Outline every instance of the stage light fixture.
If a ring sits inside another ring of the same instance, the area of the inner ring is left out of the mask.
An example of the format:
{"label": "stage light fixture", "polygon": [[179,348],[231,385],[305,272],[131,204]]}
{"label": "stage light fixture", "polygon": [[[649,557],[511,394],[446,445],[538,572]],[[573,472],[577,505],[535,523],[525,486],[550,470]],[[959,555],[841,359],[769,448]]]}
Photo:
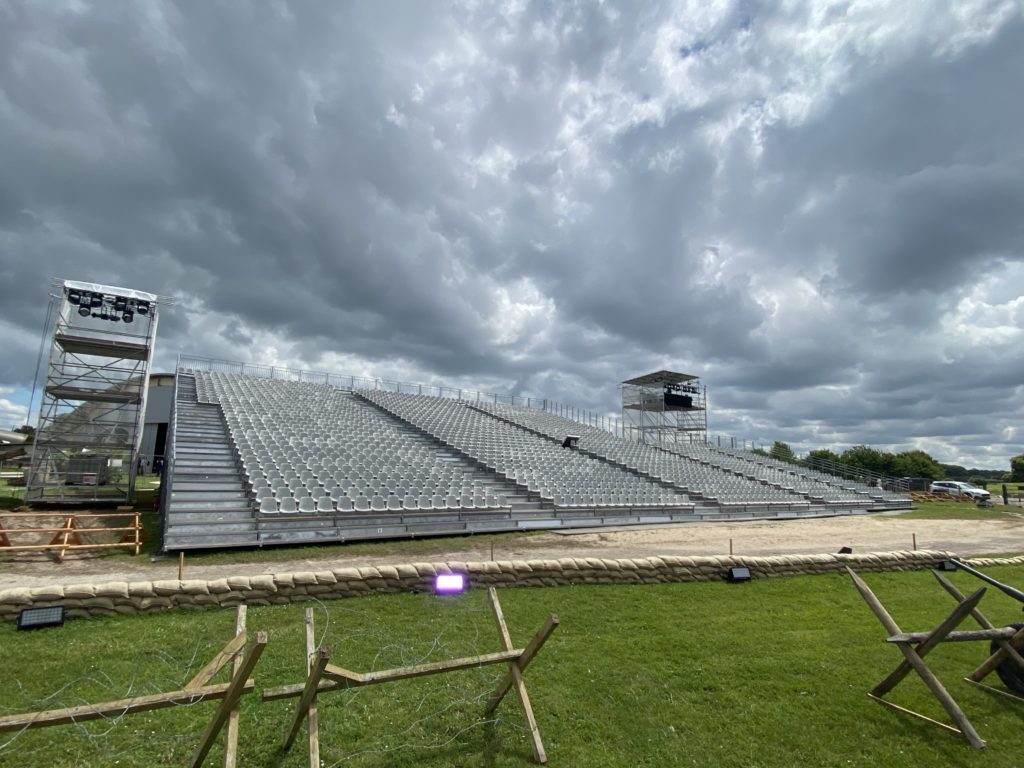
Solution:
{"label": "stage light fixture", "polygon": [[148,314],[150,309],[149,303],[141,300],[138,304],[137,310],[138,314],[143,315],[143,316]]}
{"label": "stage light fixture", "polygon": [[748,567],[738,566],[730,568],[726,580],[732,583],[744,582],[752,580],[752,575]]}
{"label": "stage light fixture", "polygon": [[467,588],[466,574],[456,573],[450,574],[436,574],[435,579],[434,588],[435,594],[441,595],[460,594]]}
{"label": "stage light fixture", "polygon": [[103,296],[98,294],[91,294],[91,307],[96,308],[103,306]]}
{"label": "stage light fixture", "polygon": [[38,629],[46,627],[63,626],[64,622],[64,607],[47,607],[45,608],[26,608],[19,613],[17,626],[18,630]]}
{"label": "stage light fixture", "polygon": [[76,306],[80,304],[82,297],[80,293],[72,291],[68,293],[68,300],[71,304]]}
{"label": "stage light fixture", "polygon": [[114,308],[118,313],[124,312],[127,308],[127,302],[125,298],[119,297],[115,297],[114,304]]}
{"label": "stage light fixture", "polygon": [[89,307],[84,305],[79,308],[78,312],[80,316],[85,317],[89,317],[91,313]]}
{"label": "stage light fixture", "polygon": [[130,311],[125,311],[122,316],[122,318],[125,323],[129,323],[133,322],[134,314]]}

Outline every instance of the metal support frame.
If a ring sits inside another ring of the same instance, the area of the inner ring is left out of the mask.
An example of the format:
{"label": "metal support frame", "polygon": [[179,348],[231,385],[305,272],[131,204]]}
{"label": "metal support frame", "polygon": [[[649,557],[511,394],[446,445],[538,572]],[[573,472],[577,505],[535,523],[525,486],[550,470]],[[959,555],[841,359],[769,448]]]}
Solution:
{"label": "metal support frame", "polygon": [[[695,375],[662,370],[630,379],[621,383],[623,436],[627,439],[657,446],[670,446],[680,443],[707,443],[707,389]],[[671,395],[678,395],[681,402],[670,402]]]}
{"label": "metal support frame", "polygon": [[51,338],[47,369],[42,382],[42,396],[26,491],[26,501],[78,503],[100,501],[126,503],[133,498],[137,458],[143,431],[149,371],[157,329],[159,306],[171,300],[136,290],[72,281],[54,281],[55,291],[50,294]]}

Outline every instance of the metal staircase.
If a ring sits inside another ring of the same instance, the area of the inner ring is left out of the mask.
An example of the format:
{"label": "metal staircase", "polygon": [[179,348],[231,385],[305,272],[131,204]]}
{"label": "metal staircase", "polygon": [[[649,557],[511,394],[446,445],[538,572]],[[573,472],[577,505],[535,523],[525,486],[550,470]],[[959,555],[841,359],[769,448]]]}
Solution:
{"label": "metal staircase", "polygon": [[166,481],[169,485],[166,501],[163,548],[167,550],[186,549],[207,546],[235,546],[256,545],[258,541],[254,512],[239,459],[230,440],[220,406],[198,403],[194,375],[178,374],[175,397],[175,427],[173,431],[173,462]]}

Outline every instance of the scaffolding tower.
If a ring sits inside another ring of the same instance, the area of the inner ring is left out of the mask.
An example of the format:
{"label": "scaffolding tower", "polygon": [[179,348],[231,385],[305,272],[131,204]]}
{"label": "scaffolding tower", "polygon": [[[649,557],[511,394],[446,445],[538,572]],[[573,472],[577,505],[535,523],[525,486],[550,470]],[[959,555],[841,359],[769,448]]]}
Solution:
{"label": "scaffolding tower", "polygon": [[692,442],[707,443],[707,392],[697,376],[662,370],[633,378],[622,383],[622,419],[624,436],[628,439],[658,446]]}
{"label": "scaffolding tower", "polygon": [[137,459],[143,428],[149,370],[157,328],[159,305],[169,300],[141,291],[82,282],[54,280],[50,299],[47,332],[53,327],[48,364],[42,384],[42,396],[26,490],[26,501],[40,503],[128,502],[133,498]]}

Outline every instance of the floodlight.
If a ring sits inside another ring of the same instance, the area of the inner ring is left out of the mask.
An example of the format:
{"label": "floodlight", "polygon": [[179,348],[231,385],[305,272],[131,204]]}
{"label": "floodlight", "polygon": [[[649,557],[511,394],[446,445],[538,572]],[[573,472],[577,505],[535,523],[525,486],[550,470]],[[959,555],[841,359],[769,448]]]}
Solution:
{"label": "floodlight", "polygon": [[150,307],[149,303],[144,301],[140,301],[137,308],[138,314],[142,315],[146,315],[149,313]]}
{"label": "floodlight", "polygon": [[726,580],[733,583],[751,581],[752,575],[748,567],[738,566],[730,568]]}
{"label": "floodlight", "polygon": [[956,562],[949,559],[944,560],[938,565],[937,570],[942,571],[949,572],[953,572],[959,570]]}
{"label": "floodlight", "polygon": [[26,608],[19,613],[17,626],[17,630],[25,630],[64,625],[64,607],[47,607],[45,608]]}
{"label": "floodlight", "polygon": [[68,294],[68,301],[73,305],[79,305],[82,297],[80,293],[75,291],[70,291]]}
{"label": "floodlight", "polygon": [[122,318],[125,323],[129,323],[133,322],[134,316],[133,312],[129,311],[125,311],[122,316]]}
{"label": "floodlight", "polygon": [[121,297],[115,297],[114,305],[114,309],[119,312],[124,312],[127,307],[127,302],[125,298]]}
{"label": "floodlight", "polygon": [[91,313],[88,306],[82,305],[78,311],[79,315],[83,317],[89,317]]}
{"label": "floodlight", "polygon": [[459,573],[452,573],[450,574],[437,574],[435,578],[434,588],[435,594],[461,594],[467,587],[466,575]]}
{"label": "floodlight", "polygon": [[91,306],[94,308],[99,307],[103,305],[103,296],[99,294],[91,294]]}

